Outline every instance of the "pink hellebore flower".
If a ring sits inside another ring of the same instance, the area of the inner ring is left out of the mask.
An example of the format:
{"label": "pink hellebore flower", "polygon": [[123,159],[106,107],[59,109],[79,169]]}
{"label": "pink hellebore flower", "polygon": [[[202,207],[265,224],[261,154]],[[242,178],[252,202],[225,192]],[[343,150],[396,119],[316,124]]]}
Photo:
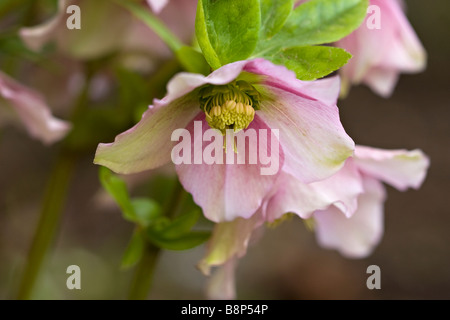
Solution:
{"label": "pink hellebore flower", "polygon": [[[199,269],[207,276],[211,275],[208,283],[207,296],[213,299],[234,299],[236,294],[234,276],[236,264],[246,253],[249,243],[255,239],[255,233],[262,230],[264,222],[276,222],[283,219],[286,213],[294,213],[304,219],[313,219],[317,238],[322,246],[338,250],[343,255],[352,258],[362,258],[368,255],[379,242],[383,232],[383,207],[386,195],[382,182],[388,183],[402,191],[410,187],[418,189],[425,178],[429,160],[420,150],[409,151],[401,150],[383,150],[360,146],[356,146],[354,157],[347,159],[345,166],[333,176],[327,179],[308,184],[304,184],[291,175],[284,172],[280,174],[271,194],[269,194],[258,212],[249,219],[238,218],[233,221],[216,224],[211,238],[208,243],[206,255],[198,264]],[[211,267],[217,267],[212,276]]]}
{"label": "pink hellebore flower", "polygon": [[0,120],[2,124],[5,122],[22,122],[31,136],[42,141],[46,144],[50,144],[63,138],[72,127],[69,123],[53,117],[43,97],[38,93],[20,84],[5,74],[0,71]]}
{"label": "pink hellebore flower", "polygon": [[402,10],[402,0],[370,0],[371,7],[364,23],[350,35],[336,43],[337,46],[346,49],[354,56],[340,71],[342,77],[344,94],[348,89],[349,85],[354,84],[364,83],[381,96],[386,97],[391,95],[398,80],[400,73],[416,73],[424,70],[426,66],[426,52]]}
{"label": "pink hellebore flower", "polygon": [[[94,162],[109,168],[118,173],[134,173],[158,167],[170,161],[175,142],[171,138],[172,133],[185,127],[194,138],[194,143],[188,142],[193,149],[192,156],[196,153],[195,149],[200,143],[200,153],[211,146],[203,143],[201,134],[196,133],[200,124],[203,133],[209,126],[219,130],[209,130],[216,133],[215,139],[222,138],[221,131],[230,128],[235,130],[238,138],[246,135],[250,129],[279,130],[279,137],[270,140],[270,146],[259,147],[259,151],[267,152],[271,149],[283,171],[289,172],[305,183],[325,179],[338,171],[353,152],[354,144],[341,125],[336,104],[340,84],[338,78],[333,78],[311,82],[304,82],[297,79],[294,73],[281,66],[276,66],[262,58],[248,61],[240,61],[226,65],[207,76],[185,73],[178,74],[168,85],[168,93],[164,99],[155,101],[136,126],[116,137],[115,142],[110,144],[99,144]],[[258,210],[277,179],[280,169],[272,175],[261,175],[262,162],[238,164],[199,163],[194,160],[192,164],[182,163],[175,166],[180,180],[186,190],[192,194],[196,203],[201,206],[206,217],[215,222],[230,221],[238,217],[249,218]],[[221,146],[215,150],[216,155],[227,157]],[[249,152],[238,152],[236,157],[244,157]],[[279,143],[279,150],[271,147]]]}
{"label": "pink hellebore flower", "polygon": [[419,150],[410,151],[400,150],[383,150],[360,146],[356,146],[354,157],[348,159],[344,167],[335,175],[325,180],[309,184],[303,184],[291,175],[285,174],[280,175],[276,194],[269,200],[266,212],[266,219],[272,221],[280,218],[285,212],[292,212],[304,219],[314,218],[317,239],[322,246],[335,249],[345,256],[353,258],[361,258],[369,255],[376,245],[380,242],[383,231],[383,208],[386,195],[382,182],[388,183],[402,192],[410,187],[418,189],[424,181],[429,163],[428,158]]}

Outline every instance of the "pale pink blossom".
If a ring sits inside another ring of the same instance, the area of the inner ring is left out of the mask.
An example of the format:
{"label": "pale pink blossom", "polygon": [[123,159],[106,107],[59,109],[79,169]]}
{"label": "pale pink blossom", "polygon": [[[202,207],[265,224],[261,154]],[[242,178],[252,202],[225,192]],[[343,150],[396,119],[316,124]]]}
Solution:
{"label": "pale pink blossom", "polygon": [[[354,157],[347,159],[345,166],[337,173],[328,179],[308,184],[303,183],[291,175],[284,172],[280,174],[272,191],[266,198],[258,212],[249,219],[238,218],[231,222],[220,223],[215,226],[204,257],[198,264],[199,269],[206,275],[211,277],[208,282],[207,293],[208,297],[214,299],[236,299],[235,276],[235,269],[239,260],[245,256],[250,242],[258,239],[265,222],[276,223],[282,220],[287,213],[296,215],[313,223],[318,243],[324,247],[337,250],[343,255],[350,258],[362,258],[368,256],[380,241],[383,233],[384,203],[386,199],[386,192],[382,182],[387,183],[402,191],[408,188],[418,189],[424,181],[429,163],[428,158],[419,150],[408,151],[404,150],[384,150],[360,146],[356,146]],[[212,276],[210,270],[216,268]]]}
{"label": "pale pink blossom", "polygon": [[404,13],[402,1],[398,0],[370,0],[371,9],[363,24],[353,33],[336,43],[336,46],[343,48],[350,52],[354,57],[340,71],[343,82],[343,92],[347,91],[350,85],[363,83],[367,85],[375,92],[384,97],[390,96],[393,91],[401,73],[415,73],[423,71],[426,66],[426,52],[414,30]]}
{"label": "pale pink blossom", "polygon": [[10,122],[17,124],[22,124],[31,136],[42,141],[46,144],[51,144],[63,138],[72,127],[68,122],[60,120],[52,116],[51,112],[44,99],[39,93],[22,85],[7,75],[0,71],[0,120],[2,124]]}
{"label": "pale pink blossom", "polygon": [[[298,80],[293,72],[262,59],[231,63],[215,71],[207,77],[198,74],[180,73],[169,83],[167,96],[161,100],[156,100],[136,126],[117,137],[113,144],[100,144],[96,154],[95,163],[106,166],[118,173],[134,173],[158,167],[170,161],[172,150],[176,144],[170,137],[176,129],[185,128],[194,135],[194,121],[201,121],[204,130],[210,125],[211,110],[201,110],[200,99],[205,91],[230,86],[241,96],[253,94],[257,97],[258,108],[252,110],[251,104],[246,106],[245,112],[251,112],[254,117],[246,123],[246,129],[279,129],[279,158],[280,168],[292,174],[305,183],[324,179],[336,173],[343,165],[346,159],[353,154],[354,143],[345,132],[340,122],[336,102],[339,89],[339,80],[335,78],[311,82],[305,82]],[[183,187],[192,194],[196,203],[201,206],[206,217],[215,222],[230,221],[238,217],[249,218],[259,209],[266,195],[271,191],[280,171],[273,175],[260,175],[262,163],[246,164],[182,164],[175,166]],[[238,112],[236,107],[233,112],[241,116],[245,115]],[[242,89],[242,81],[247,89]],[[237,134],[245,134],[244,129]],[[242,154],[238,151],[237,158]]]}

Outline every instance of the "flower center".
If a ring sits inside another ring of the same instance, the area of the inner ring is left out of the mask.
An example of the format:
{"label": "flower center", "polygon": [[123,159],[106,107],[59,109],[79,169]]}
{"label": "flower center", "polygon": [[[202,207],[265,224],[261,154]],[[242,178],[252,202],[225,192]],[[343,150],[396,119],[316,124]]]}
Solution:
{"label": "flower center", "polygon": [[211,128],[218,129],[225,135],[227,129],[232,129],[236,132],[247,128],[254,118],[255,112],[259,107],[260,94],[254,87],[245,81],[240,80],[226,85],[215,86],[211,85],[204,88],[200,91],[200,107],[205,113],[207,121]]}

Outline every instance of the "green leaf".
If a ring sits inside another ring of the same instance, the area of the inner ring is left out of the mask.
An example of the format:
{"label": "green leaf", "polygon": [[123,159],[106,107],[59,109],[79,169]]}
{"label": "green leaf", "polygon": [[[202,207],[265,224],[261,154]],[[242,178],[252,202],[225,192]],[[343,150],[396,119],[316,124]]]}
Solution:
{"label": "green leaf", "polygon": [[282,28],[288,17],[292,11],[294,2],[293,0],[260,0],[261,4],[261,27],[259,41],[263,41],[271,38]]}
{"label": "green leaf", "polygon": [[135,216],[134,217],[134,222],[137,222],[140,226],[146,227],[149,225],[162,215],[162,209],[160,205],[156,201],[152,199],[142,198],[136,198],[131,201],[134,211]]}
{"label": "green leaf", "polygon": [[261,17],[260,4],[259,0],[199,0],[197,9],[196,22],[196,34],[199,45],[205,57],[209,64],[213,69],[217,69],[224,65],[232,62],[246,59],[251,55],[255,48],[258,40],[261,24]]}
{"label": "green leaf", "polygon": [[201,212],[198,210],[193,210],[185,214],[181,215],[173,220],[171,224],[169,225],[162,231],[166,237],[176,237],[180,235],[188,233],[197,222],[201,215]]}
{"label": "green leaf", "polygon": [[187,250],[195,247],[207,241],[211,235],[211,233],[202,231],[193,232],[174,238],[168,237],[165,235],[152,229],[148,229],[147,234],[148,238],[152,243],[161,248],[169,250]]}
{"label": "green leaf", "polygon": [[100,181],[103,187],[114,199],[119,206],[122,212],[125,219],[134,222],[136,221],[136,215],[134,211],[134,208],[131,202],[125,182],[117,176],[113,174],[110,170],[105,167],[100,167],[99,171],[99,175]]}
{"label": "green leaf", "polygon": [[351,57],[351,54],[340,48],[324,46],[309,46],[305,47],[297,47],[285,49],[268,59],[274,63],[284,65],[289,69],[295,72],[298,79],[306,81],[314,80],[325,76],[337,70],[346,64]]}
{"label": "green leaf", "polygon": [[176,55],[178,60],[185,70],[189,72],[202,74],[206,75],[210,73],[210,68],[207,62],[202,54],[191,47],[183,46],[176,53]]}
{"label": "green leaf", "polygon": [[145,248],[145,243],[146,239],[143,233],[139,231],[135,231],[132,236],[127,248],[122,259],[121,268],[127,269],[133,266],[140,261]]}
{"label": "green leaf", "polygon": [[196,231],[191,231],[192,227],[196,224],[201,215],[201,210],[193,210],[178,217],[171,221],[166,217],[160,217],[152,224],[147,229],[147,234],[148,238],[152,243],[161,248],[171,250],[185,250],[190,249],[199,245],[206,241],[210,236],[210,232]]}
{"label": "green leaf", "polygon": [[291,14],[281,30],[269,41],[259,43],[255,56],[270,56],[275,52],[287,47],[314,45],[335,42],[346,36],[359,27],[366,15],[368,4],[368,0],[311,0],[296,8]]}
{"label": "green leaf", "polygon": [[104,188],[114,199],[121,209],[124,219],[137,224],[143,227],[146,227],[157,220],[162,214],[161,206],[155,201],[151,199],[147,199],[139,198],[131,200],[125,183],[122,179],[115,175],[108,169],[105,167],[100,167],[99,174],[101,183]]}

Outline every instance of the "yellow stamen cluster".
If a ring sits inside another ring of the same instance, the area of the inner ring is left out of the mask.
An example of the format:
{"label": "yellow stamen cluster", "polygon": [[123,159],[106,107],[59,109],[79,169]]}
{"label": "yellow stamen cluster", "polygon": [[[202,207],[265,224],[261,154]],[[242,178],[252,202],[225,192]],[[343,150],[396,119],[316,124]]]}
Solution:
{"label": "yellow stamen cluster", "polygon": [[202,110],[205,112],[207,121],[211,128],[218,129],[225,135],[227,129],[232,129],[236,132],[247,128],[254,118],[255,114],[255,110],[259,104],[259,94],[254,87],[243,81],[221,86],[209,86],[203,89],[202,88],[200,101]]}
{"label": "yellow stamen cluster", "polygon": [[269,228],[273,228],[277,227],[283,223],[284,222],[290,220],[294,217],[294,214],[292,213],[286,213],[279,218],[271,222],[266,223],[266,224]]}

